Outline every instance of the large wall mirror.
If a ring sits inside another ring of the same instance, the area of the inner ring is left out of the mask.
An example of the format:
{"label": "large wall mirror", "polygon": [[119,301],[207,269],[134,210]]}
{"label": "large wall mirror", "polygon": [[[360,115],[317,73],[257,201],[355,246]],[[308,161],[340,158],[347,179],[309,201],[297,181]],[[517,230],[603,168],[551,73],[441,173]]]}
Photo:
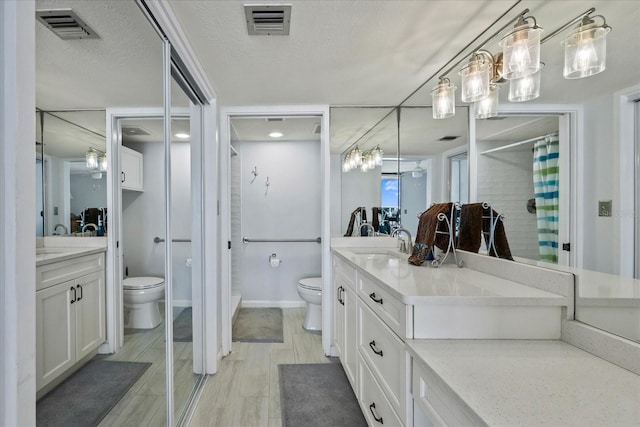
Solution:
{"label": "large wall mirror", "polygon": [[98,219],[106,225],[107,221],[107,178],[108,160],[106,156],[105,127],[105,110],[94,111],[38,111],[37,117],[43,119],[38,125],[38,133],[42,132],[42,160],[35,159],[42,167],[41,181],[37,184],[42,187],[43,203],[43,228],[40,234],[37,223],[36,236],[61,235],[73,236],[81,233],[84,225],[97,223]]}

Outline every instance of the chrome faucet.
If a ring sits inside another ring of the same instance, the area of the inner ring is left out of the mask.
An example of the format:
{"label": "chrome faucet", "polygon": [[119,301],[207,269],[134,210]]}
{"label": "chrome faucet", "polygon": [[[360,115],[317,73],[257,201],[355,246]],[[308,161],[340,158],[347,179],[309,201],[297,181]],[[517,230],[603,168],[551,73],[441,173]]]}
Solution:
{"label": "chrome faucet", "polygon": [[93,227],[93,231],[97,231],[97,225],[93,223],[89,223],[82,226],[82,230],[83,236],[86,229],[90,227]]}
{"label": "chrome faucet", "polygon": [[394,229],[391,235],[391,237],[398,235],[399,241],[400,239],[399,235],[402,231],[403,232],[407,235],[409,241],[405,244],[404,240],[401,240],[401,244],[400,248],[401,252],[411,254],[413,249],[412,244],[412,238],[411,234],[408,229],[407,229],[403,227],[399,227],[395,229]]}
{"label": "chrome faucet", "polygon": [[365,227],[367,230],[367,235],[371,237],[375,237],[376,233],[374,227],[369,223],[363,223],[360,228],[362,231],[362,227]]}
{"label": "chrome faucet", "polygon": [[54,228],[54,235],[58,234],[57,231],[58,227],[62,227],[64,231],[64,235],[68,234],[68,230],[66,226],[63,224],[59,224],[61,223],[57,224],[56,224]]}

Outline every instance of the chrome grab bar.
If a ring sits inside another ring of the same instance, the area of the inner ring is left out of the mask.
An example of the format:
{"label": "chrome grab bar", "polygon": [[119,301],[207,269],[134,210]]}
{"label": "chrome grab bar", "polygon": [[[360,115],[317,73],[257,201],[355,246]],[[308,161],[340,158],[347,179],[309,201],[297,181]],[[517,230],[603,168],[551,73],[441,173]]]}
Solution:
{"label": "chrome grab bar", "polygon": [[[191,239],[172,239],[172,242],[191,242]],[[157,244],[158,243],[165,242],[165,239],[159,238],[160,237],[156,237],[152,240]]]}
{"label": "chrome grab bar", "polygon": [[252,239],[245,237],[243,237],[242,241],[244,244],[256,242],[314,242],[319,244],[321,243],[321,239],[322,238],[318,237],[314,239]]}

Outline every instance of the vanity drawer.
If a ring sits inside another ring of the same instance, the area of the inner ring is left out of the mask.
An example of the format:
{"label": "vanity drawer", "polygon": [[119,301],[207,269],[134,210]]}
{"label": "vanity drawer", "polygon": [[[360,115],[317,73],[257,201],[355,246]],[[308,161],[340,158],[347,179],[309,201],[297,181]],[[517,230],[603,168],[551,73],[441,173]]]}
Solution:
{"label": "vanity drawer", "polygon": [[380,286],[361,274],[359,274],[357,279],[358,287],[358,294],[362,299],[382,320],[389,327],[401,338],[413,338],[413,333],[407,328],[412,324],[411,319],[406,319],[410,316],[411,308],[393,297]]}
{"label": "vanity drawer", "polygon": [[412,390],[414,404],[419,405],[423,412],[429,419],[432,425],[436,427],[445,426],[469,426],[477,425],[479,424],[466,414],[467,407],[450,395],[454,392],[448,391],[442,385],[442,381],[426,366],[420,361],[413,359]]}
{"label": "vanity drawer", "polygon": [[59,283],[77,278],[98,271],[105,269],[103,252],[97,254],[85,255],[63,261],[43,265],[36,268],[36,291],[44,289]]}
{"label": "vanity drawer", "polygon": [[370,370],[374,373],[381,387],[385,392],[389,401],[397,413],[401,415],[402,420],[406,420],[406,402],[409,377],[408,372],[408,358],[405,351],[404,344],[376,315],[367,305],[358,304],[358,321],[361,326],[358,332],[358,346],[361,356],[369,365]]}
{"label": "vanity drawer", "polygon": [[367,422],[370,427],[379,426],[405,426],[397,415],[378,384],[369,368],[360,355],[359,372],[359,385],[360,391],[359,402],[364,415]]}
{"label": "vanity drawer", "polygon": [[333,258],[334,283],[337,283],[337,286],[343,285],[347,285],[355,291],[356,275],[356,269],[352,266],[338,257],[334,255]]}

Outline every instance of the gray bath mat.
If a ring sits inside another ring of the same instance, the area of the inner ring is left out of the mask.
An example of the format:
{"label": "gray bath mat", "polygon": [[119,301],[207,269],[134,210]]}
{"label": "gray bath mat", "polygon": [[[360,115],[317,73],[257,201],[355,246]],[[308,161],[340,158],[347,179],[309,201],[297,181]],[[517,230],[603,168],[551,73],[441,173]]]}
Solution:
{"label": "gray bath mat", "polygon": [[188,307],[183,310],[180,313],[173,321],[173,342],[192,342],[192,307]]}
{"label": "gray bath mat", "polygon": [[283,427],[338,427],[342,426],[347,427],[368,426],[341,365],[337,363],[325,364],[278,364],[279,374],[281,409]]}
{"label": "gray bath mat", "polygon": [[96,426],[102,420],[146,370],[152,363],[110,361],[93,359],[36,403],[36,423],[38,427],[77,427]]}
{"label": "gray bath mat", "polygon": [[267,342],[283,343],[283,316],[281,308],[240,308],[237,318],[233,325],[232,336],[233,341],[246,342]]}

